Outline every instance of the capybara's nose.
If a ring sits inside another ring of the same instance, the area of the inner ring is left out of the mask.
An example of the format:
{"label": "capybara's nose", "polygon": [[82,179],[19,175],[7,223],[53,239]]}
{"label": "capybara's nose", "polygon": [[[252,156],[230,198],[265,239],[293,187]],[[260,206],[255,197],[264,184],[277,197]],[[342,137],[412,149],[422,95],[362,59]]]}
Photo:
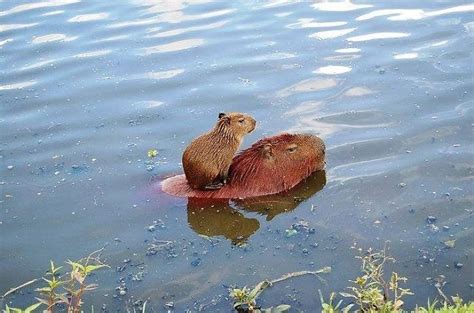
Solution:
{"label": "capybara's nose", "polygon": [[256,120],[252,119],[251,120],[251,124],[252,126],[250,130],[249,129],[249,133],[253,131],[256,127]]}

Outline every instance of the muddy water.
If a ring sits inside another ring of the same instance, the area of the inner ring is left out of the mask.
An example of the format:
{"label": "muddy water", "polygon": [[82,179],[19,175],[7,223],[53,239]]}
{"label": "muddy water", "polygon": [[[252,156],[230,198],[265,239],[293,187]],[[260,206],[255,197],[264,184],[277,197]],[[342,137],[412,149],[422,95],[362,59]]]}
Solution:
{"label": "muddy water", "polygon": [[[288,272],[332,266],[333,272],[324,276],[326,284],[310,276],[283,282],[262,294],[261,305],[288,303],[294,308],[310,312],[319,306],[317,292],[341,291],[358,272],[355,248],[382,248],[387,240],[398,262],[391,267],[409,278],[408,286],[417,294],[407,299],[407,308],[438,296],[432,280],[444,275],[444,293],[472,299],[474,278],[473,221],[473,112],[472,47],[474,32],[473,5],[466,1],[433,1],[318,2],[130,1],[126,2],[63,0],[39,2],[0,1],[0,134],[1,180],[0,239],[0,292],[43,274],[51,258],[57,262],[79,258],[105,245],[104,258],[112,266],[92,278],[101,287],[85,299],[87,304],[123,312],[136,301],[149,299],[149,311],[163,311],[165,302],[173,302],[175,310],[230,311],[225,285],[253,285],[263,279],[278,277]],[[213,125],[220,111],[244,111],[258,119],[258,127],[245,141],[245,147],[262,137],[285,131],[319,134],[328,145],[326,173],[317,173],[288,194],[252,201],[232,201],[209,204],[164,196],[151,188],[164,177],[182,172],[180,157],[187,142]],[[14,305],[25,305],[33,300],[26,292],[7,298]],[[121,280],[127,287],[126,295],[116,296]],[[147,158],[149,148],[160,152],[152,161]],[[456,240],[454,248],[446,249],[445,240]],[[426,222],[428,215],[437,218],[432,225]]]}

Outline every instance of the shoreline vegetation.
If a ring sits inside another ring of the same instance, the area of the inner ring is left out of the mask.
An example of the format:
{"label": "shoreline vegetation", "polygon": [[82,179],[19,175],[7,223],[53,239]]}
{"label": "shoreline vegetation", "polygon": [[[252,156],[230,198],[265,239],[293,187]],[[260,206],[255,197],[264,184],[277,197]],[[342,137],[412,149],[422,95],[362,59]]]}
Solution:
{"label": "shoreline vegetation", "polygon": [[[79,313],[87,311],[94,312],[94,307],[83,303],[83,295],[96,289],[99,285],[86,283],[89,276],[98,270],[111,267],[102,261],[103,248],[75,262],[69,260],[65,262],[68,267],[68,272],[61,271],[63,266],[58,267],[50,260],[50,267],[45,276],[38,279],[33,279],[17,287],[11,289],[1,296],[2,312],[9,313],[50,312],[58,312]],[[404,299],[415,294],[410,289],[401,287],[409,280],[395,272],[388,274],[384,271],[386,263],[395,262],[395,258],[389,256],[387,246],[382,250],[369,249],[365,251],[359,249],[360,255],[356,257],[361,263],[361,275],[352,280],[344,292],[331,292],[327,298],[318,290],[321,306],[320,310],[324,313],[366,312],[370,313],[381,312],[409,312],[403,309]],[[245,286],[241,288],[233,287],[229,288],[229,297],[233,302],[233,309],[239,313],[277,313],[286,312],[292,308],[289,304],[276,304],[269,308],[261,308],[257,302],[259,296],[268,288],[276,288],[279,282],[305,275],[313,275],[326,285],[328,282],[319,275],[331,273],[331,267],[324,267],[316,271],[303,271],[288,273],[276,279],[261,281],[252,288]],[[446,296],[441,289],[437,288],[441,300],[428,300],[425,306],[417,305],[412,312],[421,313],[465,313],[474,312],[474,304],[473,300],[465,301],[459,296]],[[7,298],[22,289],[37,283],[43,281],[42,285],[33,290],[38,294],[34,298],[36,302],[26,308],[10,307],[7,303]],[[132,311],[146,313],[147,300],[136,311],[135,307]]]}

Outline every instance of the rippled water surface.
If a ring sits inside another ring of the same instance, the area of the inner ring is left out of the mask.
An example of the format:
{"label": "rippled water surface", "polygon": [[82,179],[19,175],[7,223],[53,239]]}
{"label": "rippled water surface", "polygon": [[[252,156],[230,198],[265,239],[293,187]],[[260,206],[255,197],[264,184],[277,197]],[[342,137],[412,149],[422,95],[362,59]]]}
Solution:
{"label": "rippled water surface", "polygon": [[[309,313],[319,307],[318,292],[342,291],[359,271],[355,248],[382,248],[387,240],[398,262],[390,267],[409,278],[408,286],[417,294],[407,299],[408,309],[438,295],[433,283],[444,274],[444,293],[472,299],[474,278],[473,215],[473,67],[474,6],[468,1],[291,2],[287,1],[157,1],[153,0],[101,1],[59,0],[39,2],[0,1],[0,75],[1,128],[0,293],[43,274],[51,258],[58,263],[68,259],[77,259],[105,246],[104,257],[111,266],[94,277],[101,287],[85,299],[87,304],[123,312],[137,300],[147,300],[150,311],[163,311],[165,302],[173,302],[176,311],[228,312],[231,308],[225,285],[251,286],[266,278],[276,278],[288,272],[332,266],[333,272],[324,276],[326,284],[312,277],[295,278],[262,293],[262,306],[284,303]],[[182,172],[180,161],[184,146],[193,138],[212,127],[221,111],[243,111],[255,116],[259,127],[245,139],[244,147],[262,137],[286,131],[317,133],[328,144],[327,169],[285,195],[250,202],[242,200],[209,204],[164,196],[151,187],[165,177]],[[311,229],[287,238],[285,230],[302,220]],[[6,300],[20,306],[31,303],[33,296],[12,295]],[[128,289],[126,296],[116,296],[121,276]],[[155,255],[147,255],[153,244],[158,245],[167,242]],[[160,154],[149,162],[147,150],[156,148]],[[446,249],[445,240],[456,240],[454,248]],[[435,224],[426,224],[428,215],[436,218]]]}

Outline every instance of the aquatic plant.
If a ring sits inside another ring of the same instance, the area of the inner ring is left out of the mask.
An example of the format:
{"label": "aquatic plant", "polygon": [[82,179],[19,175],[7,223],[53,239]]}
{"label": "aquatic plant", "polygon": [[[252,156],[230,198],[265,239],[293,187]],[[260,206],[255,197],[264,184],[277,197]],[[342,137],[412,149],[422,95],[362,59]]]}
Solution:
{"label": "aquatic plant", "polygon": [[[64,262],[70,266],[70,271],[61,276],[59,272],[63,267],[56,267],[53,261],[50,261],[50,268],[44,277],[40,278],[45,282],[44,286],[34,289],[39,293],[39,297],[34,298],[39,302],[33,304],[25,309],[13,308],[6,305],[5,313],[32,312],[41,306],[45,306],[44,312],[53,312],[57,305],[61,304],[65,305],[68,313],[74,313],[81,312],[81,307],[83,303],[82,299],[85,292],[91,291],[97,288],[97,284],[87,284],[86,279],[94,272],[99,269],[110,266],[103,264],[99,257],[102,249],[92,253],[87,257],[74,262],[70,260]],[[3,296],[3,298],[20,289],[39,280],[35,279],[10,290]]]}
{"label": "aquatic plant", "polygon": [[[347,312],[351,311],[372,313],[379,312],[385,313],[394,312],[403,312],[402,307],[404,303],[403,297],[414,294],[407,288],[400,287],[400,283],[407,283],[407,278],[399,276],[397,272],[392,272],[388,281],[385,277],[384,268],[387,262],[395,262],[394,258],[387,255],[387,247],[380,251],[368,250],[363,255],[356,257],[361,260],[361,269],[362,275],[351,281],[352,285],[346,288],[350,291],[338,293],[343,297],[352,299],[354,302],[342,308],[343,299],[335,304],[336,293],[332,292],[328,301],[325,301],[320,291],[319,292],[322,308],[322,312],[326,313]],[[444,299],[443,303],[436,301],[431,304],[428,300],[428,307],[416,307],[415,312],[420,313],[444,313],[450,312],[461,313],[474,312],[474,302],[464,303],[460,297],[452,297],[452,302],[438,289]]]}
{"label": "aquatic plant", "polygon": [[288,273],[276,279],[270,281],[266,280],[259,282],[255,287],[251,289],[246,286],[242,288],[229,288],[229,295],[234,301],[233,307],[237,312],[242,313],[252,312],[255,313],[275,313],[286,312],[292,307],[286,304],[281,304],[277,306],[264,309],[257,305],[257,299],[259,296],[266,288],[271,287],[276,283],[292,278],[304,275],[314,275],[320,279],[319,274],[327,273],[331,272],[331,267],[325,267],[316,271],[303,271]]}
{"label": "aquatic plant", "polygon": [[399,276],[396,272],[392,272],[388,281],[384,276],[384,267],[387,262],[394,262],[395,259],[387,255],[387,248],[380,251],[374,251],[370,249],[363,255],[357,257],[362,262],[361,269],[363,275],[358,277],[352,282],[353,286],[348,287],[349,292],[345,293],[340,293],[343,297],[352,298],[361,311],[366,312],[398,312],[404,304],[403,297],[414,294],[409,289],[400,287],[400,284],[406,282],[407,278]]}

